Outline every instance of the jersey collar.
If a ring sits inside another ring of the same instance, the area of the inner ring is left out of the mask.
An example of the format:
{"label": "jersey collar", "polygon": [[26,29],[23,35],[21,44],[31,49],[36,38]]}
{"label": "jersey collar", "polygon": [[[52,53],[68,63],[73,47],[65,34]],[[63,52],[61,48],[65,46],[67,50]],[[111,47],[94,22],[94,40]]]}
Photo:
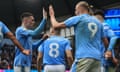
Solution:
{"label": "jersey collar", "polygon": [[59,37],[56,35],[52,35],[49,37]]}

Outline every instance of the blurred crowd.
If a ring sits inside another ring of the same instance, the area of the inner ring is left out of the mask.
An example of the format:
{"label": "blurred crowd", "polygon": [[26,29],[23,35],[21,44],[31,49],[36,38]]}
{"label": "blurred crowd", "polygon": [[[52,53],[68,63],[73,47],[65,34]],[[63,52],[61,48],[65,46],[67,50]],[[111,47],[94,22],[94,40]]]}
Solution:
{"label": "blurred crowd", "polygon": [[[15,55],[14,57],[15,53],[15,47],[14,49],[15,46],[14,45],[4,44],[2,48],[0,48],[0,69],[13,69],[14,59]],[[36,69],[36,65],[37,55],[37,51],[36,49],[33,53],[32,64],[32,69]]]}
{"label": "blurred crowd", "polygon": [[[15,47],[14,49],[15,46],[14,45],[4,44],[2,48],[0,48],[0,69],[13,69],[14,58],[15,56],[14,57],[15,53]],[[110,67],[116,69],[116,72],[120,72],[120,39],[118,39],[114,49],[115,57],[116,58],[115,61],[112,57],[110,61],[109,59],[107,64],[106,62],[106,67]],[[36,64],[37,60],[36,62],[37,58],[37,49],[33,52],[32,63],[32,69],[37,69],[36,65],[37,63]]]}

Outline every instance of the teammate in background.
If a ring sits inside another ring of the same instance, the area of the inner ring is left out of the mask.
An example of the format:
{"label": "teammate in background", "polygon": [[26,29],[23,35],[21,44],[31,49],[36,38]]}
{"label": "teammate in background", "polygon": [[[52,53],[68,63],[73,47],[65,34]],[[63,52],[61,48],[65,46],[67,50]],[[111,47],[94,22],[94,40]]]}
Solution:
{"label": "teammate in background", "polygon": [[3,22],[0,21],[0,49],[2,47],[2,43],[4,36],[3,38],[4,33],[8,38],[12,40],[12,41],[18,48],[23,54],[29,55],[30,53],[30,51],[29,50],[25,50],[21,45],[13,34],[11,31],[10,33],[10,31]]}
{"label": "teammate in background", "polygon": [[101,55],[102,57],[100,49],[101,47],[101,41],[102,39],[105,44],[107,47],[108,42],[104,35],[103,28],[102,24],[94,17],[89,15],[89,8],[90,8],[87,2],[83,1],[80,1],[76,6],[75,11],[76,9],[75,14],[78,16],[74,16],[68,19],[63,22],[57,22],[54,15],[54,11],[51,5],[49,8],[49,10],[51,22],[53,27],[56,28],[62,28],[74,26],[75,30],[76,51],[75,52],[75,60],[72,66],[71,72],[101,72],[101,62],[100,64],[101,60]]}
{"label": "teammate in background", "polygon": [[21,16],[22,24],[21,26],[17,28],[16,32],[16,36],[19,41],[25,49],[27,49],[31,51],[31,54],[27,56],[22,54],[20,51],[21,50],[16,49],[16,52],[14,62],[14,72],[30,72],[31,64],[32,56],[32,52],[35,48],[39,48],[38,47],[41,43],[43,40],[43,39],[40,40],[34,43],[32,43],[32,37],[37,35],[42,32],[43,29],[46,23],[47,15],[47,14],[44,10],[43,8],[43,19],[39,25],[35,30],[30,30],[33,26],[35,23],[34,19],[33,14],[27,12],[22,14]]}
{"label": "teammate in background", "polygon": [[[116,65],[117,63],[116,62],[117,60],[114,55],[114,49],[112,49],[114,47],[112,47],[110,50],[110,48],[105,50],[105,48],[103,44],[102,45],[102,50],[101,48],[103,56],[102,59],[102,72],[115,72],[115,70],[113,62],[114,61]],[[110,38],[110,45],[113,45],[114,46],[116,42],[117,38],[117,37],[112,30],[108,25],[108,23],[107,25],[104,21],[105,16],[104,18],[104,12],[101,10],[96,10],[94,14],[96,18],[100,20],[100,21],[103,25],[104,29],[104,31],[107,37]],[[110,59],[106,60],[105,61],[104,54],[106,50],[110,51],[109,50],[111,51],[112,50],[112,57],[111,61]]]}
{"label": "teammate in background", "polygon": [[57,29],[51,28],[50,33],[51,36],[39,46],[38,51],[37,66],[38,64],[37,68],[38,66],[38,72],[41,72],[41,68],[42,60],[43,58],[44,71],[47,72],[65,72],[66,68],[65,66],[66,64],[65,59],[66,61],[65,56],[66,55],[69,66],[71,66],[73,61],[73,59],[71,51],[72,48],[71,48],[69,40],[65,38],[60,36],[60,29]]}

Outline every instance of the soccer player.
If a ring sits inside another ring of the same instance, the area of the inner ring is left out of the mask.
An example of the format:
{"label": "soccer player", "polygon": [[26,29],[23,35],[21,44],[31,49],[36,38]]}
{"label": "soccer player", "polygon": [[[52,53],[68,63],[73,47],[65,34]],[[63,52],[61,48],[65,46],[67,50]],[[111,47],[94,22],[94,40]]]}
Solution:
{"label": "soccer player", "polygon": [[51,5],[49,8],[49,10],[51,22],[53,27],[56,28],[62,28],[74,26],[75,30],[75,41],[76,47],[75,56],[75,60],[72,66],[71,71],[72,72],[101,72],[101,62],[100,64],[101,60],[101,50],[100,52],[101,44],[101,40],[103,40],[106,46],[108,43],[107,39],[106,39],[103,31],[103,27],[99,21],[94,17],[89,15],[89,8],[90,8],[87,2],[83,1],[79,1],[81,2],[77,3],[75,10],[75,14],[78,16],[74,16],[68,19],[63,22],[57,22],[54,15],[54,11]]}
{"label": "soccer player", "polygon": [[65,38],[60,36],[60,29],[57,29],[51,28],[50,33],[51,36],[39,46],[38,51],[37,66],[38,64],[37,68],[38,66],[38,72],[41,72],[42,56],[43,57],[43,61],[44,69],[45,72],[65,72],[65,68],[66,70],[65,66],[66,64],[65,59],[66,61],[65,56],[66,55],[69,66],[73,65],[72,64],[73,59],[71,51],[71,48],[69,40]]}
{"label": "soccer player", "polygon": [[30,53],[30,51],[29,50],[25,50],[21,45],[13,34],[11,31],[10,33],[10,31],[4,23],[0,21],[0,49],[2,46],[3,37],[4,33],[8,38],[10,38],[12,41],[18,48],[23,54],[29,55]]}
{"label": "soccer player", "polygon": [[[114,45],[109,47],[107,47],[109,48],[105,50],[104,46],[103,45],[102,43],[102,50],[101,48],[103,56],[102,59],[102,65],[103,69],[102,72],[115,72],[115,67],[114,69],[113,65],[110,65],[114,63],[111,61],[116,61],[116,59],[114,55],[114,49],[111,48],[113,48],[116,42],[117,38],[117,37],[112,30],[108,25],[108,24],[104,22],[104,17],[105,19],[104,12],[101,10],[96,10],[94,14],[95,17],[100,20],[101,24],[103,24],[104,30],[105,35],[109,38],[110,38],[110,45]],[[104,55],[104,54],[106,50],[111,51],[112,50],[112,60],[108,59],[109,60],[105,60]]]}
{"label": "soccer player", "polygon": [[32,37],[37,35],[42,32],[43,29],[46,23],[47,15],[47,14],[44,10],[43,8],[43,19],[39,25],[35,30],[31,30],[31,29],[33,26],[35,22],[34,19],[33,14],[26,12],[21,15],[22,24],[21,26],[17,28],[16,32],[16,36],[19,41],[25,49],[27,49],[31,51],[31,54],[27,56],[27,55],[22,54],[17,48],[16,51],[14,62],[14,72],[30,72],[32,57],[32,51],[36,48],[38,48],[39,44],[40,46],[41,41],[44,41],[42,40],[40,40],[34,43],[32,43]]}

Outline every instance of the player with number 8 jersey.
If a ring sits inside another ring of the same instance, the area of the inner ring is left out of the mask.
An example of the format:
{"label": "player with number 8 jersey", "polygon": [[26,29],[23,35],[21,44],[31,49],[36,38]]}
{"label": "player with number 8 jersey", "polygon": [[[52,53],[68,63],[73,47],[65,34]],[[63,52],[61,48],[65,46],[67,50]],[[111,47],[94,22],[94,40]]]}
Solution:
{"label": "player with number 8 jersey", "polygon": [[65,55],[66,55],[69,65],[73,64],[72,63],[72,59],[73,61],[72,56],[71,49],[72,49],[70,45],[70,43],[68,39],[64,39],[66,38],[60,36],[60,31],[56,29],[51,28],[50,32],[51,34],[50,38],[49,38],[45,41],[39,46],[38,51],[39,52],[37,61],[38,65],[38,72],[40,72],[40,69],[39,68],[41,63],[39,63],[41,59],[42,55],[43,56],[43,60],[44,68],[45,72],[65,72],[66,67],[65,69],[66,62]]}
{"label": "player with number 8 jersey", "polygon": [[71,50],[70,43],[69,41],[62,37],[54,36],[52,36],[44,42],[39,48],[39,51],[43,52],[43,62],[46,66],[46,64],[51,65],[55,65],[64,64],[65,66],[65,57],[64,59],[65,55],[65,50]]}

